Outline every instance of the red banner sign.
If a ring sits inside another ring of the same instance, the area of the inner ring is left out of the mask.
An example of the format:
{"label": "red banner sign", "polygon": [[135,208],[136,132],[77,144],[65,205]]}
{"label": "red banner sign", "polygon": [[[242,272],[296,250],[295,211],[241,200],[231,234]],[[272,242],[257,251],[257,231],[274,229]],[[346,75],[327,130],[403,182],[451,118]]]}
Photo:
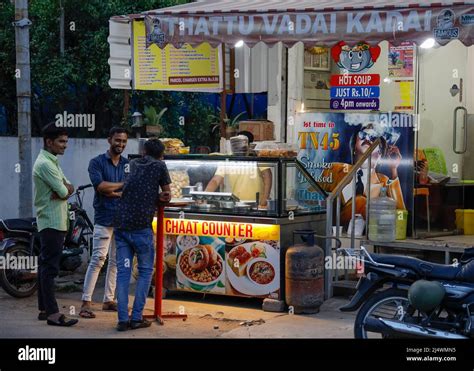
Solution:
{"label": "red banner sign", "polygon": [[332,87],[337,86],[376,86],[380,84],[380,74],[339,74],[337,75],[332,75],[330,80],[330,84]]}

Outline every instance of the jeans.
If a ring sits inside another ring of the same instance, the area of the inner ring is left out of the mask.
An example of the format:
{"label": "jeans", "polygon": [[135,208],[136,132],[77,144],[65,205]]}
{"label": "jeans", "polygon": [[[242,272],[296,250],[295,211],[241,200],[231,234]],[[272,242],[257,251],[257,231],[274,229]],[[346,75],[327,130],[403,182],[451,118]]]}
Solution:
{"label": "jeans", "polygon": [[110,302],[114,301],[115,293],[117,272],[116,259],[116,254],[115,241],[113,237],[114,231],[114,227],[107,227],[96,224],[94,227],[93,242],[93,250],[90,262],[86,273],[82,298],[83,301],[92,301],[92,297],[98,277],[108,255],[109,255],[106,277],[105,290],[103,302]]}
{"label": "jeans", "polygon": [[54,291],[55,287],[54,279],[58,275],[60,267],[60,263],[66,232],[56,230],[50,228],[46,228],[39,232],[40,238],[40,249],[38,275],[38,306],[40,311],[45,311],[48,316],[59,312],[58,305],[56,300]]}
{"label": "jeans", "polygon": [[138,276],[136,285],[135,296],[131,316],[131,321],[141,321],[143,311],[150,286],[153,272],[155,251],[153,241],[153,233],[151,228],[139,230],[134,230],[130,231],[121,229],[115,229],[115,239],[117,251],[117,295],[118,317],[119,322],[125,322],[129,320],[128,309],[128,299],[129,287],[133,265],[133,258],[136,254],[138,263]]}

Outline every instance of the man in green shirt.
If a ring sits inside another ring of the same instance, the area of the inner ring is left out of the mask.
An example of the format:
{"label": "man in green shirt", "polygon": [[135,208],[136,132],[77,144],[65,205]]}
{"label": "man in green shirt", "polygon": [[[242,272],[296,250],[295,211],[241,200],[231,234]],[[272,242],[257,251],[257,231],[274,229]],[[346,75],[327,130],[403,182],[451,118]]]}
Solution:
{"label": "man in green shirt", "polygon": [[44,148],[40,151],[33,168],[33,176],[35,189],[34,200],[37,216],[37,223],[41,246],[39,259],[38,282],[38,304],[40,313],[38,319],[47,321],[48,325],[65,326],[71,326],[77,323],[78,319],[69,319],[60,313],[54,292],[54,279],[58,274],[63,246],[68,227],[68,208],[67,199],[74,192],[74,188],[65,177],[59,165],[57,155],[63,155],[67,147],[68,136],[65,130],[55,126],[54,122],[47,125],[43,130],[43,136]]}

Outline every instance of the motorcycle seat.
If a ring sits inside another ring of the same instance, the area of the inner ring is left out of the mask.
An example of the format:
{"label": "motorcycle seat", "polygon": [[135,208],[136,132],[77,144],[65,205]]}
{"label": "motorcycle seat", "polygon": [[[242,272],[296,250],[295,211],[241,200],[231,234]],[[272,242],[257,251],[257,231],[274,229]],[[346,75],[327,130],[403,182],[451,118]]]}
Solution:
{"label": "motorcycle seat", "polygon": [[423,261],[423,260],[411,257],[397,255],[371,254],[372,258],[379,263],[389,264],[397,266],[411,269],[421,276],[426,278],[446,280],[455,280],[461,270],[461,266],[456,266],[439,264]]}
{"label": "motorcycle seat", "polygon": [[0,220],[0,227],[2,227],[2,223],[4,229],[11,232],[33,232],[36,230],[36,226],[32,223],[36,223],[36,218],[25,218],[23,219],[6,219]]}

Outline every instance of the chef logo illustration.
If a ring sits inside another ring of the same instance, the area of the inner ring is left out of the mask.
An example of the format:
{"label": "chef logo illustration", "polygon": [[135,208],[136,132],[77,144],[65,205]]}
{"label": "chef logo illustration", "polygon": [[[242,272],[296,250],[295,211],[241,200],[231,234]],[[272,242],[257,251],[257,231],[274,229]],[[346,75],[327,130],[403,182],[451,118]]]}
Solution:
{"label": "chef logo illustration", "polygon": [[437,27],[442,29],[446,29],[454,27],[454,25],[455,15],[453,11],[449,9],[446,9],[441,12],[437,19]]}
{"label": "chef logo illustration", "polygon": [[162,49],[165,45],[166,40],[165,39],[165,34],[161,28],[160,22],[158,19],[154,19],[156,20],[153,20],[153,28],[151,32],[149,34],[147,38],[147,42],[148,44],[152,44],[153,43],[157,45]]}
{"label": "chef logo illustration", "polygon": [[380,46],[371,46],[365,42],[360,42],[351,48],[345,42],[341,41],[331,48],[331,54],[338,67],[353,73],[360,73],[372,67],[380,55],[381,51]]}
{"label": "chef logo illustration", "polygon": [[440,12],[437,18],[437,26],[434,30],[434,35],[436,39],[445,40],[455,39],[459,37],[459,27],[454,27],[456,22],[456,17],[454,12],[450,9],[445,9]]}

